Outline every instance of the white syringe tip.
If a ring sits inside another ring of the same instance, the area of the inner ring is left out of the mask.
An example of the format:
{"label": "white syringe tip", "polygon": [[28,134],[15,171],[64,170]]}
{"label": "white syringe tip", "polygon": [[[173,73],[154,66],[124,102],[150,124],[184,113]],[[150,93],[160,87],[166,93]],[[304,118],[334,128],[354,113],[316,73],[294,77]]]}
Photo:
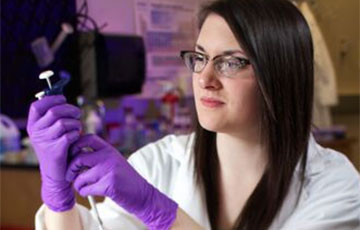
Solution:
{"label": "white syringe tip", "polygon": [[39,100],[41,99],[45,96],[45,92],[43,91],[39,92],[34,96]]}
{"label": "white syringe tip", "polygon": [[54,72],[50,70],[48,70],[43,72],[39,75],[39,79],[45,79],[49,78],[54,75]]}

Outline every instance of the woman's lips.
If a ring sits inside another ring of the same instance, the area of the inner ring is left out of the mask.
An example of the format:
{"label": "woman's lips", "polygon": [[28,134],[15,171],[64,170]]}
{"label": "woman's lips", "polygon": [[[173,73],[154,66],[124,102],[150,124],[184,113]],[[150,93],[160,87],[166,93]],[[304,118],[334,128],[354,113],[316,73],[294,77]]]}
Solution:
{"label": "woman's lips", "polygon": [[200,99],[201,103],[206,107],[213,108],[217,108],[223,106],[225,103],[219,100],[213,98],[209,98],[203,97],[201,98]]}

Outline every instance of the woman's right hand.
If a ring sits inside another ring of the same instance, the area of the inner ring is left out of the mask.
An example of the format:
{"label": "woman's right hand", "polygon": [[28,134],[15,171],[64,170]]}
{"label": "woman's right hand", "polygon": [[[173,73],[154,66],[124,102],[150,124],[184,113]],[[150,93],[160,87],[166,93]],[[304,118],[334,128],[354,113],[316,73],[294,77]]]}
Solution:
{"label": "woman's right hand", "polygon": [[81,137],[73,146],[71,150],[73,158],[68,168],[66,177],[68,181],[73,181],[74,188],[78,191],[81,196],[97,195],[98,196],[105,196],[110,198],[121,207],[138,217],[150,229],[154,229],[158,230],[165,229],[169,229],[175,220],[178,207],[177,203],[154,187],[141,176],[115,148],[102,139],[95,135],[87,135]]}
{"label": "woman's right hand", "polygon": [[47,96],[40,100],[32,103],[29,113],[27,127],[27,131],[39,162],[42,182],[41,195],[43,202],[52,210],[58,212],[69,210],[74,206],[75,200],[73,191],[70,183],[65,180],[65,175],[68,162],[68,154],[69,146],[76,141],[80,137],[81,123],[79,120],[81,113],[80,109],[70,104],[66,104],[65,96],[59,95],[57,96]]}

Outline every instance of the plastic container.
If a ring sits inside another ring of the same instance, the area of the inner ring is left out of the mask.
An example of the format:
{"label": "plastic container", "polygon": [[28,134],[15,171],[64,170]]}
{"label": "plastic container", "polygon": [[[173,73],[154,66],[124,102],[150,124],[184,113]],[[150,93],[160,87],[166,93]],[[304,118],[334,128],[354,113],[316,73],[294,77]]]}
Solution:
{"label": "plastic container", "polygon": [[2,159],[5,152],[15,152],[19,151],[21,146],[20,143],[20,132],[15,123],[8,117],[6,115],[0,114],[0,159]]}

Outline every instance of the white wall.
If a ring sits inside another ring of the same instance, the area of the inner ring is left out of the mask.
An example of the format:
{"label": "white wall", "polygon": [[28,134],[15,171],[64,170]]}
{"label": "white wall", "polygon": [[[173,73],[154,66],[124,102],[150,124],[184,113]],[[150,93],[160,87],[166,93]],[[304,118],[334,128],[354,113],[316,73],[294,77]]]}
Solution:
{"label": "white wall", "polygon": [[[129,34],[135,34],[135,27],[134,4],[134,0],[87,0],[89,10],[89,14],[97,23],[100,27],[106,23],[107,23],[107,26],[103,28],[102,32],[108,33]],[[78,9],[85,0],[77,0]]]}
{"label": "white wall", "polygon": [[[98,23],[99,27],[105,23],[109,24],[103,29],[103,32],[110,33],[135,34],[135,13],[134,15],[135,0],[87,0],[88,5],[89,9],[89,15]],[[210,1],[211,0],[194,0],[194,3],[200,5]],[[78,9],[85,0],[76,0]]]}

